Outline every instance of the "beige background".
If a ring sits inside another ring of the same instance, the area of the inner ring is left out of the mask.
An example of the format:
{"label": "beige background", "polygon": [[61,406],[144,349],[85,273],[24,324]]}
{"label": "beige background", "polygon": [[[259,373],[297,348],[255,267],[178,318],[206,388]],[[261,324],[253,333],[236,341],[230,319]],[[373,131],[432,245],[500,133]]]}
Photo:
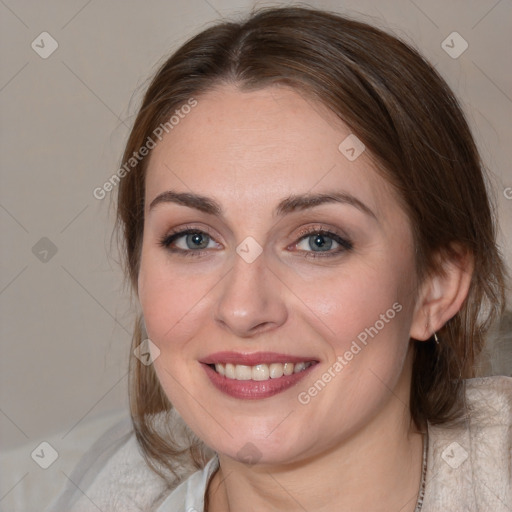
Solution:
{"label": "beige background", "polygon": [[[29,460],[30,451],[44,438],[61,432],[60,440],[101,413],[126,408],[126,378],[132,316],[120,272],[110,248],[112,217],[108,197],[100,202],[91,193],[115,172],[143,87],[160,62],[184,40],[221,16],[247,12],[255,3],[247,0],[155,0],[150,2],[119,0],[18,1],[4,0],[0,4],[1,63],[0,102],[3,116],[0,155],[2,167],[0,210],[2,234],[2,263],[0,281],[1,327],[0,386],[0,437],[3,450],[27,446],[27,471],[32,479],[42,471]],[[460,97],[491,175],[500,217],[502,248],[510,267],[512,260],[512,240],[503,235],[512,232],[512,199],[506,199],[506,187],[512,187],[511,157],[512,67],[510,58],[512,7],[511,0],[450,1],[442,0],[351,1],[337,0],[308,3],[351,15],[394,32],[420,49],[432,61]],[[458,59],[451,58],[441,47],[442,41],[456,30],[470,46]],[[54,53],[44,60],[30,46],[44,30],[60,45]],[[39,241],[46,236],[58,250],[53,256],[47,241]],[[287,2],[260,2],[255,5],[279,5]]]}

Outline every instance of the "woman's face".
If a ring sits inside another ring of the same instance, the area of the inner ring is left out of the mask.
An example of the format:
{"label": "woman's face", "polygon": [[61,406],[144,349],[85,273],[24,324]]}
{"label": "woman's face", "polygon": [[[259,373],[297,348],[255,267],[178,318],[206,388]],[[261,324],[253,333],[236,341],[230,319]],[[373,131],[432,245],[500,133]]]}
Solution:
{"label": "woman's face", "polygon": [[245,93],[226,85],[202,96],[153,150],[147,171],[145,219],[138,292],[149,337],[161,352],[153,364],[166,394],[191,429],[215,451],[237,459],[273,463],[298,460],[317,455],[392,414],[402,422],[409,395],[410,367],[409,335],[415,320],[416,281],[412,235],[408,220],[388,183],[375,172],[368,156],[346,126],[324,108],[288,88],[274,87]]}

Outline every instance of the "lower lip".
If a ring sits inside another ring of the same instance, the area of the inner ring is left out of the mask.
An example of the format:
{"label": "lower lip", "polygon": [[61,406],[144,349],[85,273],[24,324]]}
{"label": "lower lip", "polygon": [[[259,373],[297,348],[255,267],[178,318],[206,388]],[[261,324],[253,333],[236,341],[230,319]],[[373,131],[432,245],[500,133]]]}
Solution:
{"label": "lower lip", "polygon": [[314,363],[303,371],[278,378],[261,381],[229,379],[219,374],[207,364],[201,363],[207,375],[214,386],[222,392],[232,397],[242,399],[261,399],[270,397],[287,390],[296,384],[308,374],[316,364]]}

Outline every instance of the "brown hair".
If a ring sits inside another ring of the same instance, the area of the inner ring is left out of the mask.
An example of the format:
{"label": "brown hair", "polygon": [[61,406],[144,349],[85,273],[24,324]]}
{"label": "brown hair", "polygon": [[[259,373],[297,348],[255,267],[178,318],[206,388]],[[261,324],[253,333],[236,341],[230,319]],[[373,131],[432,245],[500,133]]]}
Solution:
{"label": "brown hair", "polygon": [[[122,158],[125,162],[144,145],[155,129],[169,118],[179,106],[222,83],[232,83],[241,89],[254,89],[276,84],[287,85],[318,100],[336,114],[365,145],[381,173],[395,188],[412,225],[419,278],[439,270],[438,254],[451,255],[462,248],[474,257],[474,268],[469,293],[461,309],[439,332],[440,344],[415,342],[410,405],[411,414],[416,425],[448,423],[464,416],[464,379],[474,376],[476,359],[482,349],[485,334],[492,320],[501,313],[504,302],[504,267],[496,246],[494,221],[478,151],[458,102],[444,80],[414,49],[377,28],[327,12],[305,8],[274,8],[258,11],[242,23],[223,22],[205,30],[180,47],[159,69],[145,94]],[[131,357],[131,409],[136,435],[149,463],[156,469],[156,462],[173,471],[176,460],[191,456],[197,468],[205,464],[200,441],[196,439],[191,451],[178,449],[153,424],[154,416],[172,408],[152,368]],[[146,156],[121,180],[118,195],[118,226],[121,232],[127,273],[136,292],[143,229]],[[143,340],[144,332],[138,318],[133,339],[133,349]]]}

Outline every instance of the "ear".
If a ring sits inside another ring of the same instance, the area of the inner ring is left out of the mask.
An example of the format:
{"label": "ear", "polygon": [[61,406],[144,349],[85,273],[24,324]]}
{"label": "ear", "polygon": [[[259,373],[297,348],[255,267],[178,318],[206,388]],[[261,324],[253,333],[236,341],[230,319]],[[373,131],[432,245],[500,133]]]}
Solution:
{"label": "ear", "polygon": [[438,256],[438,270],[425,278],[420,286],[411,326],[410,338],[425,341],[432,337],[434,333],[443,327],[460,309],[468,293],[474,268],[474,260],[470,251],[458,245],[453,245],[450,251]]}

